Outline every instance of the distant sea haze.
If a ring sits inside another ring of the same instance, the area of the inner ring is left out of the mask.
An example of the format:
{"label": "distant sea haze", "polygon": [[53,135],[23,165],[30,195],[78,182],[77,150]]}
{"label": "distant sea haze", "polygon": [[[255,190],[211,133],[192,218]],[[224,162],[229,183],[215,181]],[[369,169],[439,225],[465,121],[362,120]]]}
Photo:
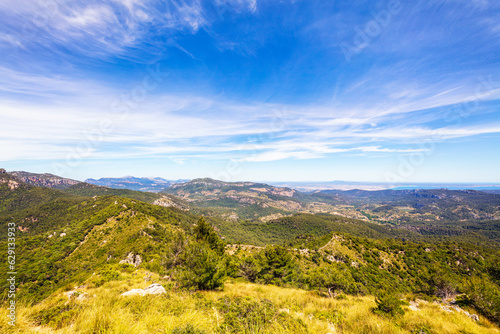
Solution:
{"label": "distant sea haze", "polygon": [[[480,183],[406,183],[392,184],[381,182],[338,181],[334,181],[294,182],[285,182],[263,181],[265,182],[258,182],[280,187],[286,187],[305,192],[309,192],[325,190],[351,190],[356,189],[373,191],[390,189],[395,190],[428,189],[434,189],[467,190],[489,191],[500,192],[500,184],[490,183],[492,184]],[[87,179],[86,182],[97,185],[120,189],[125,189],[154,192],[159,192],[176,184],[191,181],[187,179],[172,180],[159,177],[140,178],[132,176],[115,178]]]}
{"label": "distant sea haze", "polygon": [[338,181],[333,181],[329,182],[266,182],[276,186],[287,187],[301,191],[328,190],[351,190],[355,189],[376,191],[377,190],[387,190],[385,189],[397,190],[428,189],[472,190],[483,191],[491,191],[500,192],[500,184],[494,183],[490,184],[480,183],[418,183],[396,184],[373,182],[360,182]]}

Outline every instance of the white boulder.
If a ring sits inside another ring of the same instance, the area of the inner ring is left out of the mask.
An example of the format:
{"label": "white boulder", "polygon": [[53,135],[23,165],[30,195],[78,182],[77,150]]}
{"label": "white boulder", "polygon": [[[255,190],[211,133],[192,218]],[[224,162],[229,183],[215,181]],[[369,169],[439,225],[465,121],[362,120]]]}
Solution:
{"label": "white boulder", "polygon": [[123,296],[133,296],[138,295],[142,296],[149,295],[155,295],[167,293],[164,287],[161,284],[155,283],[144,289],[133,289],[122,294],[120,295]]}

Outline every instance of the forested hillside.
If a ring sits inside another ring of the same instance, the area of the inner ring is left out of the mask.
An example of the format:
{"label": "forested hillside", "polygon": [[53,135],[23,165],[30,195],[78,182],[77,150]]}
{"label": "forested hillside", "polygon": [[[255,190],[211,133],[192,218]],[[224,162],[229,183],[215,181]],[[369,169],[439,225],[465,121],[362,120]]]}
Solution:
{"label": "forested hillside", "polygon": [[[144,286],[152,277],[167,289],[167,299],[144,297],[147,305],[172,321],[171,333],[254,332],[271,333],[279,328],[282,333],[324,333],[331,326],[341,332],[369,331],[374,322],[383,323],[384,332],[413,333],[417,330],[452,333],[457,323],[473,332],[492,333],[498,329],[492,323],[500,323],[500,256],[495,219],[488,223],[492,236],[479,229],[468,229],[459,221],[455,226],[430,229],[425,233],[417,229],[404,229],[393,225],[329,214],[297,213],[265,221],[229,220],[213,215],[202,218],[199,213],[207,209],[174,197],[164,197],[179,205],[162,206],[157,200],[163,195],[110,189],[82,184],[63,190],[31,186],[10,175],[0,173],[0,223],[7,231],[7,223],[16,224],[16,244],[17,298],[24,311],[22,321],[26,333],[38,326],[54,331],[72,326],[83,328],[84,319],[77,316],[80,312],[93,319],[95,306],[103,312],[133,312],[129,303],[105,304],[105,299],[116,300],[120,294],[135,286]],[[292,298],[294,305],[279,301],[292,288],[310,292],[310,305],[301,312],[291,310],[301,302]],[[439,324],[427,314],[421,321],[411,320],[416,309],[432,310],[434,305],[439,308]],[[108,318],[106,323],[93,322],[91,332],[118,330],[118,319]],[[193,321],[193,312],[204,313],[215,309],[218,321]],[[69,290],[88,296],[78,302],[64,299],[63,294]],[[355,326],[354,310],[364,304],[358,315],[370,320]],[[1,233],[0,246],[4,253],[7,247],[6,233]],[[172,297],[180,307],[175,310],[166,306]],[[272,300],[266,300],[260,289],[269,289]],[[269,315],[269,322],[259,322],[263,314]],[[148,327],[159,329],[162,325],[147,322]],[[7,288],[2,293],[2,303],[7,302]],[[243,296],[234,289],[250,289]],[[474,313],[479,315],[478,321],[466,316]],[[446,310],[454,307],[456,311],[448,316]],[[204,196],[202,188],[192,193]],[[442,233],[440,229],[459,233]],[[148,278],[143,283],[138,276]]]}

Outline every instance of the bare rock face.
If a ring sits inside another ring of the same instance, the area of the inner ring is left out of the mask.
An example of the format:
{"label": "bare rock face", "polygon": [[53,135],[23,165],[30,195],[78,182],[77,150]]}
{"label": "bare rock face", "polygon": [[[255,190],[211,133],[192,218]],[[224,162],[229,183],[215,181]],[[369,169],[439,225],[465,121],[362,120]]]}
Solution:
{"label": "bare rock face", "polygon": [[133,253],[129,253],[126,259],[122,260],[119,262],[120,264],[125,263],[133,265],[136,267],[140,265],[142,263],[142,259],[140,255],[134,255]]}
{"label": "bare rock face", "polygon": [[82,301],[88,299],[88,294],[75,290],[65,293],[67,294],[68,299],[75,299],[79,301]]}
{"label": "bare rock face", "polygon": [[82,182],[73,180],[60,177],[55,175],[49,174],[41,174],[31,173],[20,171],[13,171],[9,173],[15,177],[19,180],[25,183],[35,186],[48,187],[50,188],[65,189]]}
{"label": "bare rock face", "polygon": [[79,295],[76,299],[76,300],[81,301],[88,299],[88,295],[87,293],[83,293]]}
{"label": "bare rock face", "polygon": [[70,291],[66,294],[69,300],[70,299],[71,299],[77,295],[77,291]]}
{"label": "bare rock face", "polygon": [[157,283],[155,283],[144,289],[133,289],[122,294],[120,295],[123,296],[133,296],[140,295],[138,296],[153,295],[163,294],[167,292],[166,291],[162,285]]}
{"label": "bare rock face", "polygon": [[5,174],[6,172],[6,170],[2,168],[0,168],[0,174]]}

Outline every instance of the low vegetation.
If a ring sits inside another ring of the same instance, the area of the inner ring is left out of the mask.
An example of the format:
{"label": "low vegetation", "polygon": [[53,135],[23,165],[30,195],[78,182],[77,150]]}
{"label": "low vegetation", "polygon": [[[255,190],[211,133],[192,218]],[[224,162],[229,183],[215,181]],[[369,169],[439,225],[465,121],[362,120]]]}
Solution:
{"label": "low vegetation", "polygon": [[[134,198],[106,195],[80,196],[56,190],[3,182],[0,186],[0,223],[15,221],[18,226],[16,247],[18,326],[12,329],[3,322],[0,332],[42,333],[419,333],[499,333],[497,326],[500,322],[500,252],[495,241],[478,236],[468,239],[442,235],[430,236],[373,223],[326,214],[297,214],[264,223],[238,222],[231,227],[228,222],[212,217],[201,218],[196,213],[149,204]],[[158,282],[168,290],[162,295],[120,297],[121,293],[136,288],[143,288]],[[5,288],[1,294],[2,312],[6,313],[7,293]],[[82,298],[68,298],[65,294],[69,291]],[[1,238],[0,249],[6,249],[6,238]],[[237,237],[250,243],[233,243]],[[16,181],[10,176],[2,176],[7,180]]]}
{"label": "low vegetation", "polygon": [[[150,274],[142,269],[129,273],[121,273],[121,279],[109,282],[97,288],[82,287],[77,290],[90,296],[84,300],[68,299],[64,291],[58,291],[49,298],[33,306],[22,305],[18,308],[19,320],[14,331],[3,321],[0,325],[0,333],[149,333],[270,333],[318,334],[331,333],[419,333],[423,331],[427,333],[499,333],[498,328],[486,319],[482,318],[476,322],[459,311],[447,312],[439,302],[418,301],[418,310],[414,311],[403,305],[404,314],[394,317],[376,313],[377,304],[373,296],[344,296],[340,298],[327,298],[311,291],[232,281],[227,281],[224,290],[192,292],[168,289],[165,295],[140,297],[120,297],[121,293],[133,288],[142,288],[148,285],[143,279]],[[168,282],[162,282],[160,276],[153,274],[152,279],[161,282],[168,287]],[[5,318],[6,310],[1,309],[0,316]]]}

